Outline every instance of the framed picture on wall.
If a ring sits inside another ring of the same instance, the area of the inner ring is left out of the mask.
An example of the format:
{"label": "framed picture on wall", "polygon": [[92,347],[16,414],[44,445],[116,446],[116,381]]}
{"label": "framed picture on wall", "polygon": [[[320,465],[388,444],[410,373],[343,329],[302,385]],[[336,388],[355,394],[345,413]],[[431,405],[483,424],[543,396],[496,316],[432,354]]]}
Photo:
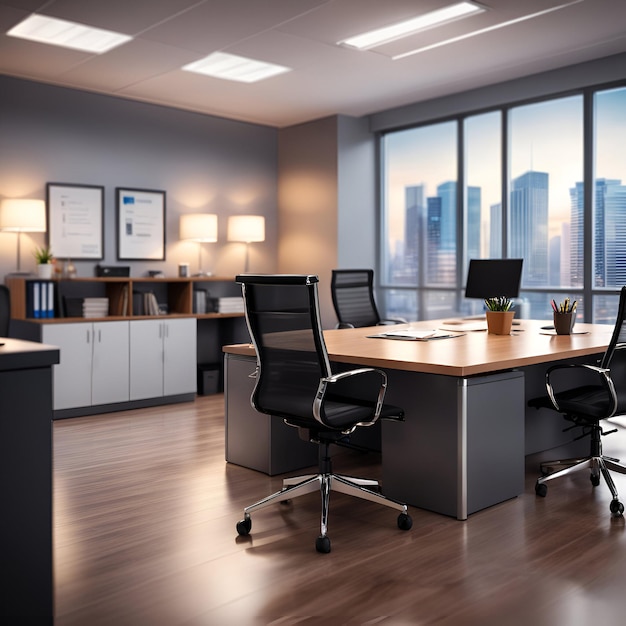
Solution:
{"label": "framed picture on wall", "polygon": [[126,188],[116,188],[117,224],[117,260],[165,260],[165,225],[166,195],[165,191]]}
{"label": "framed picture on wall", "polygon": [[103,220],[104,186],[55,183],[48,183],[46,197],[48,244],[55,258],[79,260],[103,260],[104,239]]}

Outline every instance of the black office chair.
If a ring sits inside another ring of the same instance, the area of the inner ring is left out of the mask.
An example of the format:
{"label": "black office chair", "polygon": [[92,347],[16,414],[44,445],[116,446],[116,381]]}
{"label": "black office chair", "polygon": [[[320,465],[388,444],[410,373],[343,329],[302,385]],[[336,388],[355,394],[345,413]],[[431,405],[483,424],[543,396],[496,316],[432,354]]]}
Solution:
{"label": "black office chair", "polygon": [[10,314],[11,316],[10,307],[10,292],[8,287],[4,285],[0,285],[0,337],[9,337]]}
{"label": "black office chair", "polygon": [[378,419],[403,419],[403,410],[383,403],[387,383],[384,371],[371,368],[360,368],[333,375],[321,327],[317,286],[319,277],[311,275],[239,275],[236,279],[242,286],[247,324],[257,355],[256,383],[251,399],[252,405],[258,412],[280,417],[289,425],[298,428],[300,437],[319,445],[319,469],[317,474],[284,479],[282,490],[244,509],[244,518],[236,526],[239,535],[249,535],[251,528],[251,512],[264,508],[273,503],[320,490],[322,498],[321,533],[314,544],[319,552],[328,553],[331,547],[327,531],[330,491],[334,490],[382,504],[400,511],[397,521],[399,529],[408,530],[413,524],[406,505],[387,498],[372,489],[377,487],[377,481],[350,478],[332,473],[329,445],[346,441],[357,427],[373,425]]}
{"label": "black office chair", "polygon": [[331,287],[332,300],[338,321],[337,328],[350,328],[372,326],[384,324],[406,323],[401,319],[381,319],[374,298],[373,278],[374,274],[373,269],[352,269],[340,270],[332,270]]}
{"label": "black office chair", "polygon": [[[624,506],[619,500],[617,490],[608,470],[626,474],[626,466],[620,464],[618,459],[603,455],[601,437],[617,430],[603,431],[600,422],[619,414],[626,412],[626,382],[615,377],[610,369],[615,367],[614,358],[617,352],[626,348],[626,285],[621,291],[617,318],[611,340],[604,355],[598,365],[561,364],[550,367],[546,374],[547,397],[535,399],[529,402],[530,406],[551,408],[562,414],[564,418],[573,424],[568,428],[581,427],[583,431],[581,437],[589,435],[591,439],[589,456],[581,459],[560,460],[542,463],[542,472],[546,473],[536,481],[535,491],[538,496],[545,497],[547,493],[547,481],[587,468],[591,470],[590,479],[593,486],[599,485],[601,475],[605,480],[612,494],[610,510],[614,516],[623,516]],[[568,371],[572,373],[572,368],[589,374],[589,383],[567,388],[564,387]],[[548,468],[565,466],[561,469],[548,473]]]}

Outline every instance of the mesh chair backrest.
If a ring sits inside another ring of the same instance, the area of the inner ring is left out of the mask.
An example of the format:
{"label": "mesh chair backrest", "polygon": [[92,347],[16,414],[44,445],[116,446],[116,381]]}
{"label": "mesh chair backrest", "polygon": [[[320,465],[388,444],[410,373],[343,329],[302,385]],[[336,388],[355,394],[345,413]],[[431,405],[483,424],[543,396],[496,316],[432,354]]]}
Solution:
{"label": "mesh chair backrest", "polygon": [[253,406],[260,412],[286,418],[295,417],[315,421],[313,414],[313,404],[321,378],[331,374],[330,366],[321,328],[316,276],[304,275],[244,275],[237,277],[236,281],[242,283],[248,328],[257,353],[258,371],[256,384],[252,397]]}
{"label": "mesh chair backrest", "polygon": [[9,333],[10,309],[10,292],[7,286],[3,285],[0,285],[0,336],[6,337]]}
{"label": "mesh chair backrest", "polygon": [[613,333],[608,347],[601,361],[601,367],[605,368],[609,368],[616,350],[622,349],[626,348],[626,330],[625,326],[626,318],[626,285],[621,288],[617,317]]}
{"label": "mesh chair backrest", "polygon": [[343,324],[350,324],[355,327],[374,326],[380,322],[380,317],[375,303],[373,291],[373,270],[369,269],[361,270],[332,270],[331,291],[333,303],[338,320]]}

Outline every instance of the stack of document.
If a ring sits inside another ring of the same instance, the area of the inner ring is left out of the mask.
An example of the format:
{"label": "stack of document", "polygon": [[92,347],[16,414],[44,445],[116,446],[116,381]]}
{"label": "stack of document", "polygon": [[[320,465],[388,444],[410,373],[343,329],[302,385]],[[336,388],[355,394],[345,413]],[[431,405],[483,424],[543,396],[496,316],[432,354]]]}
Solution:
{"label": "stack of document", "polygon": [[88,297],[83,299],[82,309],[83,313],[83,317],[88,318],[107,317],[109,310],[109,299],[105,297],[99,298]]}
{"label": "stack of document", "polygon": [[244,306],[243,297],[239,296],[234,297],[222,297],[218,298],[218,313],[244,313]]}
{"label": "stack of document", "polygon": [[450,333],[435,329],[408,329],[393,330],[369,336],[375,338],[382,338],[406,340],[419,341],[424,341],[454,337],[461,335],[458,333]]}

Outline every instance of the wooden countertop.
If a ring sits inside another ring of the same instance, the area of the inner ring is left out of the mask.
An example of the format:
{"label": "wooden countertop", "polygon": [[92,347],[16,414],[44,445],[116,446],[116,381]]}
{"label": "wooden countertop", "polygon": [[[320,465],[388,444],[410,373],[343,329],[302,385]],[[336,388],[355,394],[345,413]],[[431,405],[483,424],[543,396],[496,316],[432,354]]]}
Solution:
{"label": "wooden countertop", "polygon": [[[412,341],[372,338],[367,335],[379,334],[390,329],[397,330],[410,327],[416,329],[437,329],[445,320],[432,320],[400,325],[323,331],[329,355],[332,361],[366,366],[464,377],[559,360],[598,354],[604,352],[610,340],[613,329],[613,325],[587,324],[576,324],[573,335],[559,336],[540,328],[552,324],[551,320],[520,320],[520,325],[514,326],[511,335],[501,336],[489,334],[485,331],[471,331],[452,338],[423,341]],[[223,346],[224,353],[253,356],[255,352],[250,344]]]}

